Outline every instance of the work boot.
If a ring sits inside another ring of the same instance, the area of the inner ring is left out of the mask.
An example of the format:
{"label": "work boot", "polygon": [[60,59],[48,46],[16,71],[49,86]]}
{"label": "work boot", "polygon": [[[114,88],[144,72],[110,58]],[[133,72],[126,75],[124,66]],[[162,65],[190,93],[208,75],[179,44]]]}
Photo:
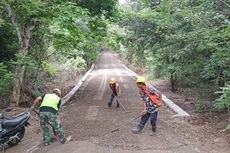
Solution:
{"label": "work boot", "polygon": [[136,127],[138,128],[132,129],[133,134],[137,134],[141,133],[141,132],[144,127],[145,126],[139,125]]}
{"label": "work boot", "polygon": [[119,103],[117,103],[117,108],[119,108]]}
{"label": "work boot", "polygon": [[152,127],[152,129],[150,135],[151,136],[153,136],[155,134],[156,130],[156,126]]}
{"label": "work boot", "polygon": [[156,132],[156,126],[153,126],[152,129],[153,132]]}
{"label": "work boot", "polygon": [[45,142],[43,143],[45,147],[46,146],[50,145],[50,142]]}

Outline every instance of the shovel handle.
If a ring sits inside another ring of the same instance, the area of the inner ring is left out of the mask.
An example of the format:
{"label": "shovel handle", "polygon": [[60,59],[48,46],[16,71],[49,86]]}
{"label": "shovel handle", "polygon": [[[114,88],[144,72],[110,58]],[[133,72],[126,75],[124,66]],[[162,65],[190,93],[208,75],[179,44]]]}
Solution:
{"label": "shovel handle", "polygon": [[126,113],[130,112],[126,110],[126,109],[121,102],[118,97],[114,94],[113,94],[118,102],[122,107]]}
{"label": "shovel handle", "polygon": [[119,130],[120,129],[114,129],[116,130],[112,130],[111,133],[113,133]]}
{"label": "shovel handle", "polygon": [[128,124],[141,117],[142,115],[142,114],[132,119],[127,122],[123,123],[125,124],[119,125],[121,126],[116,129],[111,131],[111,133],[113,133],[117,131],[124,126]]}

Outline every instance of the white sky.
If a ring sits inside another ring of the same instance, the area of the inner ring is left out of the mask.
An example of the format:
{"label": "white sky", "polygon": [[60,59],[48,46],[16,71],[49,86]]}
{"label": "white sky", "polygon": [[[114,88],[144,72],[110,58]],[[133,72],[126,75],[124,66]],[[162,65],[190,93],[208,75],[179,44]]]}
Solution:
{"label": "white sky", "polygon": [[124,4],[126,0],[119,0],[120,5],[121,4]]}

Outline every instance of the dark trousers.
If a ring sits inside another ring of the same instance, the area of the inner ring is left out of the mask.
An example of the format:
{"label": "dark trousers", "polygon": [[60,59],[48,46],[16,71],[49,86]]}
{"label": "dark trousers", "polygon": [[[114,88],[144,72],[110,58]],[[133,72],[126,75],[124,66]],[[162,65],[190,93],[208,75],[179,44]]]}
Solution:
{"label": "dark trousers", "polygon": [[[113,94],[112,93],[109,101],[108,104],[109,105],[111,106],[114,98],[116,96]],[[117,104],[119,104],[118,100],[116,100],[117,102]]]}
{"label": "dark trousers", "polygon": [[158,112],[159,111],[152,113],[147,113],[144,115],[142,115],[141,120],[139,124],[141,127],[144,127],[150,117],[150,122],[152,126],[152,128],[156,128],[156,125]]}

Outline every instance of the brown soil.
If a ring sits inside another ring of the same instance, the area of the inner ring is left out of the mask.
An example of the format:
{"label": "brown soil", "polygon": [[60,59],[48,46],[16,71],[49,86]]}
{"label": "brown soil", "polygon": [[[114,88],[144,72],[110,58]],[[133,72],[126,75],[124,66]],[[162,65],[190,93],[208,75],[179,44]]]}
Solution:
{"label": "brown soil", "polygon": [[[115,129],[138,115],[142,112],[142,106],[134,80],[120,64],[121,62],[117,56],[105,51],[100,55],[93,71],[80,89],[68,103],[60,111],[63,126],[67,135],[72,135],[73,139],[69,144],[61,145],[55,141],[49,146],[45,147],[41,145],[42,141],[41,131],[39,125],[38,119],[33,112],[30,120],[31,126],[26,129],[26,133],[22,142],[16,146],[6,150],[7,153],[42,153],[46,152],[53,153],[71,153],[75,152],[94,153],[114,152],[131,153],[180,153],[228,153],[230,149],[229,143],[230,141],[229,131],[221,131],[226,127],[228,114],[212,113],[199,114],[193,113],[194,105],[194,100],[186,95],[182,95],[170,92],[170,84],[166,81],[153,81],[152,83],[171,100],[182,106],[189,112],[192,112],[192,116],[187,118],[172,118],[173,113],[166,105],[162,106],[159,114],[157,131],[154,137],[149,136],[150,132],[150,124],[148,123],[141,134],[135,135],[130,132],[138,124],[138,120],[126,125],[116,132],[111,133],[111,130]],[[115,77],[121,85],[122,91],[122,95],[120,99],[123,104],[130,113],[125,113],[122,108],[117,108],[114,101],[111,109],[107,107],[107,102],[110,96],[110,92],[108,86],[108,81],[111,77]],[[64,83],[63,87],[70,91],[74,83]],[[15,108],[15,114],[26,109]]]}

